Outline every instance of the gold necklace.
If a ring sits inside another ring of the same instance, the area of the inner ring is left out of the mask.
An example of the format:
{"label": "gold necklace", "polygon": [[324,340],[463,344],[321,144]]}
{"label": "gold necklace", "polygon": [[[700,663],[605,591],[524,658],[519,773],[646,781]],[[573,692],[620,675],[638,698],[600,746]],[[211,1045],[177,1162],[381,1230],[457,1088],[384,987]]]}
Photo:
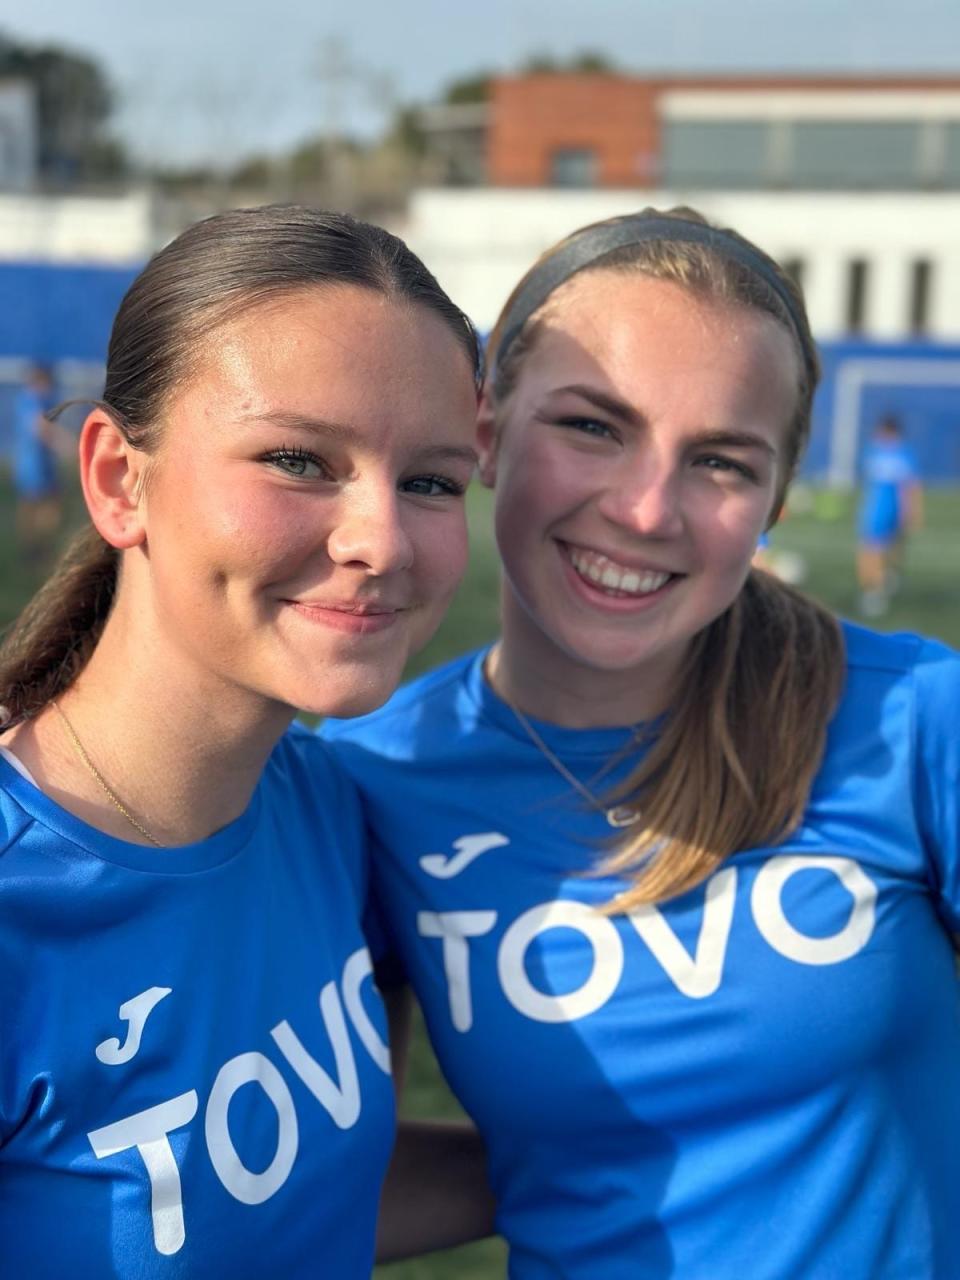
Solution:
{"label": "gold necklace", "polygon": [[572,773],[546,743],[523,712],[501,691],[500,695],[510,709],[533,743],[552,767],[591,807],[604,814],[607,822],[612,828],[624,828],[636,824],[641,818],[641,812],[633,806],[621,804],[610,806],[604,805],[593,792]]}
{"label": "gold necklace", "polygon": [[134,828],[151,844],[159,848],[166,847],[157,839],[132,815],[109,785],[97,767],[89,757],[69,719],[56,701],[51,701],[51,705],[56,711],[62,721],[78,755],[112,804],[130,825]]}

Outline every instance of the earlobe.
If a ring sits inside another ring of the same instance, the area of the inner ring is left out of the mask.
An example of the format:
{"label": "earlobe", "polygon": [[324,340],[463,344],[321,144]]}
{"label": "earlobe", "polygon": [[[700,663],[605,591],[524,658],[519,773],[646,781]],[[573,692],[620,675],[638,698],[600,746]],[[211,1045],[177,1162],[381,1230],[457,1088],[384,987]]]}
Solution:
{"label": "earlobe", "polygon": [[488,391],[484,390],[479,402],[476,435],[479,460],[478,471],[482,485],[492,489],[496,481],[498,442],[498,433],[492,401]]}
{"label": "earlobe", "polygon": [[129,444],[120,428],[107,411],[98,407],[88,415],[81,430],[79,450],[80,476],[85,499],[93,524],[104,539],[117,549],[125,549],[141,544],[147,534],[142,519],[141,489],[146,455]]}

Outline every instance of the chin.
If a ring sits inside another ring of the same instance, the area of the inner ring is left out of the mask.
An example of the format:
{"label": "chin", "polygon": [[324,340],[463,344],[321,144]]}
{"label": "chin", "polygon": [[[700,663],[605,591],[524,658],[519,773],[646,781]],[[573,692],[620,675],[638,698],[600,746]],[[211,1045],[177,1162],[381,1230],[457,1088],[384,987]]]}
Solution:
{"label": "chin", "polygon": [[395,690],[399,682],[399,673],[396,681],[377,680],[364,685],[333,691],[326,689],[308,703],[301,698],[299,710],[324,717],[343,719],[357,717],[376,710],[385,703]]}

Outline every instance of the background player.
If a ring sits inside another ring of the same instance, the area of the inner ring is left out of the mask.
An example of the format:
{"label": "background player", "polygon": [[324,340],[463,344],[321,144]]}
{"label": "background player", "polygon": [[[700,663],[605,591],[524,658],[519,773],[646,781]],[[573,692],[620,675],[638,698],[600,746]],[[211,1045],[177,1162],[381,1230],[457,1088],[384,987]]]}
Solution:
{"label": "background player", "polygon": [[76,440],[49,417],[57,401],[52,376],[48,367],[38,364],[33,366],[25,383],[15,396],[13,434],[13,477],[16,496],[16,532],[21,554],[31,562],[45,555],[50,549],[62,518],[62,499],[59,469],[61,457],[69,456],[75,449]]}
{"label": "background player", "polygon": [[860,609],[865,616],[878,617],[887,611],[890,597],[899,586],[907,534],[920,530],[923,519],[923,494],[917,465],[912,452],[904,441],[900,421],[888,415],[877,424],[863,461],[863,492],[858,522],[859,542],[857,557],[857,573],[861,590]]}

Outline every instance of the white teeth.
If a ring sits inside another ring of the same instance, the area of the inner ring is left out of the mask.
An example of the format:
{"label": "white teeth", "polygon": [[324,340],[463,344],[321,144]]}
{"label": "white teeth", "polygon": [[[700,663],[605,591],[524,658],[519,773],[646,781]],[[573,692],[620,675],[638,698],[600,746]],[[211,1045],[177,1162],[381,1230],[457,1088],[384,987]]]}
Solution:
{"label": "white teeth", "polygon": [[599,553],[576,550],[571,548],[569,552],[570,559],[577,572],[591,581],[611,591],[637,595],[649,594],[657,590],[667,582],[671,575],[665,572],[632,570],[617,564]]}

